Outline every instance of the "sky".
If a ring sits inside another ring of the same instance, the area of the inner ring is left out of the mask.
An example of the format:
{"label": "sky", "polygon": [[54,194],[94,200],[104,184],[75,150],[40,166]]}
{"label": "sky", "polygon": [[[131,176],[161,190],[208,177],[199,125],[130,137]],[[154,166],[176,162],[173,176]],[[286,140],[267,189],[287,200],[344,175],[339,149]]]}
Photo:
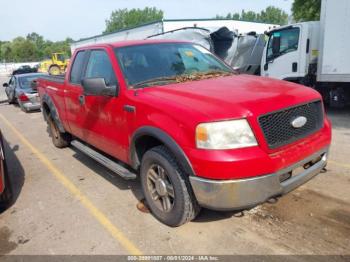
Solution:
{"label": "sky", "polygon": [[225,15],[229,12],[239,12],[243,9],[247,11],[253,11],[258,12],[270,5],[278,7],[290,14],[291,7],[293,0],[183,0],[58,0],[54,1],[44,0],[0,0],[0,41],[11,40],[18,36],[26,36],[28,33],[35,32],[52,41],[63,40],[67,37],[71,37],[75,40],[100,34],[105,28],[105,20],[109,18],[112,11],[121,8],[134,8],[155,7],[164,11],[164,19],[212,18],[217,14]]}

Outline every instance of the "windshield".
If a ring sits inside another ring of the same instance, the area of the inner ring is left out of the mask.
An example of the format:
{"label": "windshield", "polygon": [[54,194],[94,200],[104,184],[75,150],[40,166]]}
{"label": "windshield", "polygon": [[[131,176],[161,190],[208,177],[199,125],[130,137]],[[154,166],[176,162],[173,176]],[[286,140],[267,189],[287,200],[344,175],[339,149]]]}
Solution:
{"label": "windshield", "polygon": [[31,89],[31,82],[42,76],[44,76],[44,74],[38,74],[34,76],[26,76],[28,77],[22,76],[24,77],[19,77],[19,85],[21,89]]}
{"label": "windshield", "polygon": [[66,58],[64,54],[57,54],[57,60],[62,61],[64,62]]}
{"label": "windshield", "polygon": [[199,75],[212,74],[213,77],[222,74],[232,74],[232,69],[226,65],[204,48],[198,45],[187,43],[162,43],[158,44],[152,44],[140,45],[116,48],[115,52],[127,82],[130,87],[135,87],[139,84],[158,80],[157,85],[161,80],[163,85],[169,81],[182,78],[177,82],[193,80],[192,76]]}
{"label": "windshield", "polygon": [[[270,61],[284,54],[298,50],[299,37],[300,33],[300,29],[298,28],[293,28],[289,29],[285,29],[278,31],[272,33],[269,40],[267,50],[267,61]],[[280,38],[280,42],[279,51],[277,54],[273,52],[273,42],[275,38]]]}

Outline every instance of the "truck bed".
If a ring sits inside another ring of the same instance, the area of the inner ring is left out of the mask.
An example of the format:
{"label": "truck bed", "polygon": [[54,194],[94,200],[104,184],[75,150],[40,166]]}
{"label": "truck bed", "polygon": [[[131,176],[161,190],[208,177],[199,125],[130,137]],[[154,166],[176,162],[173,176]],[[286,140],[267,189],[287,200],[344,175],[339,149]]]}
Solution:
{"label": "truck bed", "polygon": [[46,76],[41,77],[39,78],[43,79],[47,81],[50,81],[60,83],[64,83],[64,81],[65,75],[48,75]]}

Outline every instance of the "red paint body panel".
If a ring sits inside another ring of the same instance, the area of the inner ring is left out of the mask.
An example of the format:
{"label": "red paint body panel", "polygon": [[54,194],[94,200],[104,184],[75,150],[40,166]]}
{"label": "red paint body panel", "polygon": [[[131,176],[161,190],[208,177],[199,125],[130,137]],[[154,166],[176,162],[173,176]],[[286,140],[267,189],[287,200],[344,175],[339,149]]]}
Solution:
{"label": "red paint body panel", "polygon": [[[78,105],[78,97],[83,94],[82,86],[69,84],[69,76],[70,68],[68,68],[64,84],[52,82],[42,79],[38,79],[38,90],[41,97],[46,93],[52,98],[56,107],[65,130],[105,152],[126,163],[131,164],[130,153],[130,142],[135,131],[141,127],[148,126],[159,128],[169,135],[182,148],[190,162],[197,176],[215,179],[229,179],[244,178],[270,174],[301,160],[317,151],[330,145],[331,135],[331,127],[329,121],[325,117],[324,127],[318,132],[298,141],[273,150],[269,149],[258,122],[258,117],[264,114],[309,102],[322,99],[320,94],[311,88],[287,82],[265,78],[245,75],[220,77],[204,80],[150,87],[136,90],[128,90],[123,75],[114,54],[113,48],[122,46],[175,41],[146,40],[148,41],[137,41],[121,42],[109,45],[97,45],[76,50],[75,54],[81,49],[104,49],[108,54],[116,74],[120,88],[118,97],[85,97],[85,106]],[[249,148],[230,150],[209,150],[197,149],[195,143],[195,128],[199,123],[242,118],[246,118],[251,126],[259,145]],[[135,106],[137,112],[131,113],[123,110],[123,105],[130,105]]]}

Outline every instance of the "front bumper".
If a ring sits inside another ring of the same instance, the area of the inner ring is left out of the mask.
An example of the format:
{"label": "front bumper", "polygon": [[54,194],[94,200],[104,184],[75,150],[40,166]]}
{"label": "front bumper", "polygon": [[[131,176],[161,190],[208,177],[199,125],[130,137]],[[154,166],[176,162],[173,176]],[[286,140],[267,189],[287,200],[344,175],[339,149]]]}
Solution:
{"label": "front bumper", "polygon": [[[191,176],[190,181],[195,195],[200,205],[207,208],[217,210],[241,210],[250,208],[267,201],[268,199],[285,194],[295,189],[308,181],[321,172],[327,163],[328,147],[310,156],[303,160],[296,163],[273,174],[246,179],[226,180],[216,180],[204,179],[199,177]],[[289,178],[285,180],[281,180],[283,176],[305,165],[309,165],[310,166],[297,175],[293,175]]]}

